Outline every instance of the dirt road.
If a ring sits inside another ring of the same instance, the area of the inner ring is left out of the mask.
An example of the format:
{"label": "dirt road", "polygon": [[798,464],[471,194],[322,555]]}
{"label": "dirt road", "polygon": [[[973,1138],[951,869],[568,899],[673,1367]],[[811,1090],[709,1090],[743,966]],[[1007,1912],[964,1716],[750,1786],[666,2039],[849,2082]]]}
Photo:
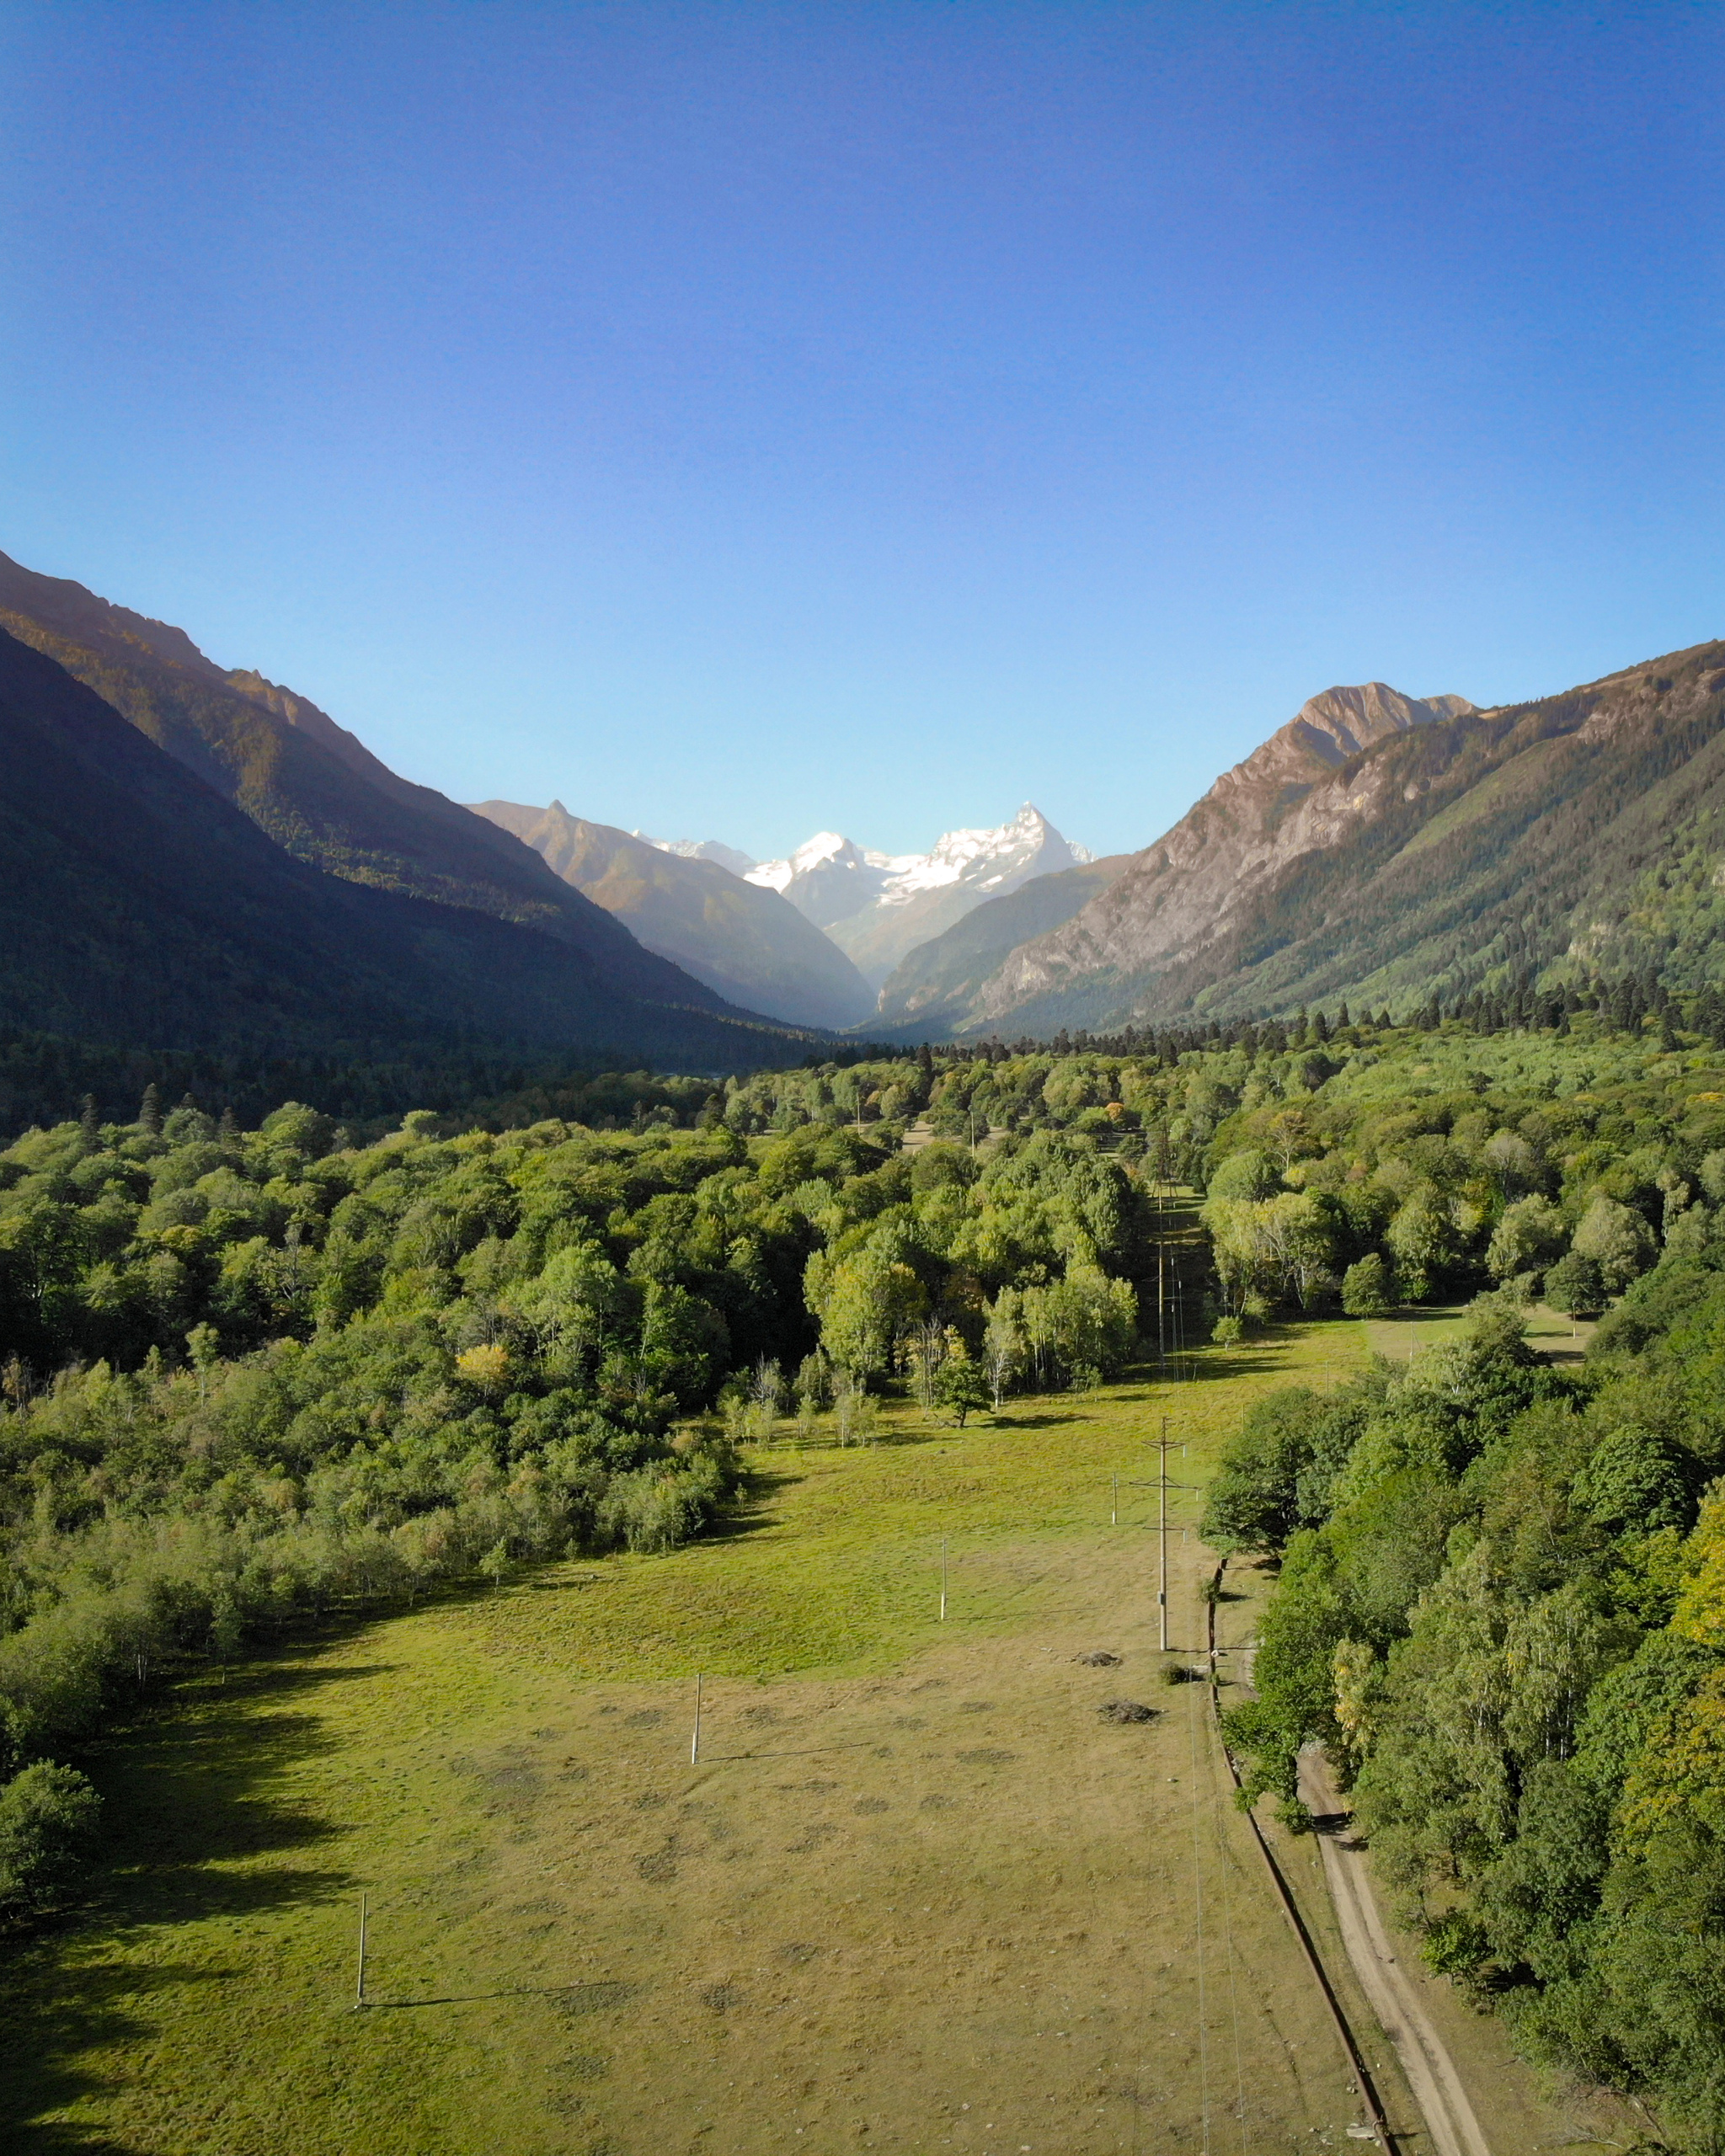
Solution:
{"label": "dirt road", "polygon": [[1348,1833],[1350,1817],[1322,1751],[1314,1746],[1301,1754],[1298,1793],[1316,1819],[1326,1876],[1349,1958],[1383,2030],[1394,2046],[1429,2127],[1437,2156],[1493,2156],[1453,2060],[1385,1934],[1362,1847]]}

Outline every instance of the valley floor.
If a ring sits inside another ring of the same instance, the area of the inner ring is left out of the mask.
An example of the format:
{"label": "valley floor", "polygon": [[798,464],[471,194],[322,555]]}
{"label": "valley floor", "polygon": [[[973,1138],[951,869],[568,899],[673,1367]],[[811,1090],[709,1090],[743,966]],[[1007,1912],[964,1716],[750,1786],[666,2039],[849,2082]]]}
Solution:
{"label": "valley floor", "polygon": [[[1340,2146],[1363,2112],[1322,2004],[1232,1805],[1200,1684],[1163,1684],[1156,1643],[1154,1436],[1166,1412],[1181,1485],[1200,1485],[1249,1398],[1272,1384],[1342,1374],[1365,1353],[1364,1328],[1338,1321],[1197,1358],[1194,1383],[1025,1401],[960,1433],[900,1407],[870,1448],[759,1454],[750,1508],[725,1535],[671,1555],[553,1566],[483,1594],[353,1625],[184,1690],[174,1710],[109,1742],[91,1764],[120,1830],[97,1911],[13,1955],[1,2017],[8,2146],[46,2151],[318,2156],[626,2156],[784,2151],[1279,2152]],[[1519,2149],[1575,2132],[1573,2109],[1546,2106],[1492,2025],[1450,2006],[1445,2031]],[[1172,1645],[1195,1666],[1203,1635],[1195,1489],[1174,1497]],[[1312,1843],[1280,1844],[1357,2027],[1371,2029],[1313,1879]],[[1365,2034],[1394,2123],[1424,2145],[1389,2051]],[[1248,1639],[1263,1576],[1247,1568],[1221,1612],[1224,1643]],[[354,2009],[354,1953],[360,1893],[370,1905],[368,2006]],[[1113,1697],[1156,1709],[1144,1725],[1103,1718]],[[695,1673],[705,1704],[699,1760],[689,1760]],[[949,1557],[948,1617],[938,1620],[942,1537]]]}

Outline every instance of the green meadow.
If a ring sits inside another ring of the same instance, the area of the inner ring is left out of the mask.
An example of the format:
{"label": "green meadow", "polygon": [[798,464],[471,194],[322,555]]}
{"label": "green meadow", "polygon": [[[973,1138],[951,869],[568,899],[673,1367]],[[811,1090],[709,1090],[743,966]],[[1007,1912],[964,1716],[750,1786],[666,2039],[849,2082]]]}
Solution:
{"label": "green meadow", "polygon": [[[4,1979],[8,2145],[41,2151],[483,2156],[655,2156],[666,2150],[1279,2151],[1338,2145],[1362,2114],[1330,2027],[1228,1790],[1200,1684],[1165,1684],[1157,1641],[1156,1437],[1169,1432],[1172,1663],[1194,1664],[1203,1641],[1197,1493],[1246,1404],[1272,1385],[1342,1376],[1368,1352],[1363,1327],[1341,1321],[1290,1326],[1250,1347],[1193,1357],[1193,1380],[1019,1401],[962,1431],[897,1405],[868,1446],[757,1449],[746,1503],[725,1532],[669,1554],[547,1566],[409,1612],[337,1625],[242,1667],[180,1683],[167,1710],[105,1741],[91,1768],[127,1825],[87,1913],[20,1945]],[[1225,1647],[1249,1638],[1262,1576],[1246,1570],[1220,1609]],[[1358,2015],[1359,2005],[1309,1880],[1309,1913]],[[356,2005],[357,1915],[368,1907],[367,2004]],[[1152,1708],[1149,1722],[1113,1722],[1098,1710],[1117,1698]],[[1405,2123],[1413,2119],[1387,2052],[1380,2080]],[[704,1707],[699,1759],[690,1759],[696,1676]]]}

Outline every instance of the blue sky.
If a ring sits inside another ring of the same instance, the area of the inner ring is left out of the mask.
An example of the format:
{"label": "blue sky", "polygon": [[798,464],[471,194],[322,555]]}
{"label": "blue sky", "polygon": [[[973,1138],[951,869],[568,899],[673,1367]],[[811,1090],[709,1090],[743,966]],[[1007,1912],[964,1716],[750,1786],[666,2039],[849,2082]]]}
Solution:
{"label": "blue sky", "polygon": [[1543,692],[1725,631],[1720,522],[1725,10],[1712,6],[766,4],[91,6],[15,0],[0,21],[0,548],[184,627],[222,664],[254,665],[318,701],[402,771],[462,798],[560,798],[595,819],[777,852],[825,825],[896,851],[1036,801],[1068,834],[1108,851],[1144,845],[1316,689],[1370,678],[1493,702]]}

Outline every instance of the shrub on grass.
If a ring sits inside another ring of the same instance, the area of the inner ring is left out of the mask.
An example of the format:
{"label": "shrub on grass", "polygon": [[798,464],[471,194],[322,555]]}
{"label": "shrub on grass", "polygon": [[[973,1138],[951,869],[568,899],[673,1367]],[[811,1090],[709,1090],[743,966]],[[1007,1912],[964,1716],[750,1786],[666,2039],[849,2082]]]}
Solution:
{"label": "shrub on grass", "polygon": [[991,1391],[985,1374],[976,1364],[968,1359],[951,1359],[943,1365],[934,1379],[937,1400],[953,1414],[959,1428],[964,1428],[969,1412],[984,1410],[991,1405]]}
{"label": "shrub on grass", "polygon": [[24,1769],[0,1790],[0,1908],[9,1913],[32,1913],[51,1907],[62,1897],[77,1872],[99,1813],[100,1800],[82,1773],[55,1762],[39,1762]]}
{"label": "shrub on grass", "polygon": [[1374,1251],[1348,1267],[1343,1278],[1341,1299],[1343,1310],[1349,1316],[1365,1318],[1384,1315],[1391,1305],[1389,1271],[1381,1255]]}

